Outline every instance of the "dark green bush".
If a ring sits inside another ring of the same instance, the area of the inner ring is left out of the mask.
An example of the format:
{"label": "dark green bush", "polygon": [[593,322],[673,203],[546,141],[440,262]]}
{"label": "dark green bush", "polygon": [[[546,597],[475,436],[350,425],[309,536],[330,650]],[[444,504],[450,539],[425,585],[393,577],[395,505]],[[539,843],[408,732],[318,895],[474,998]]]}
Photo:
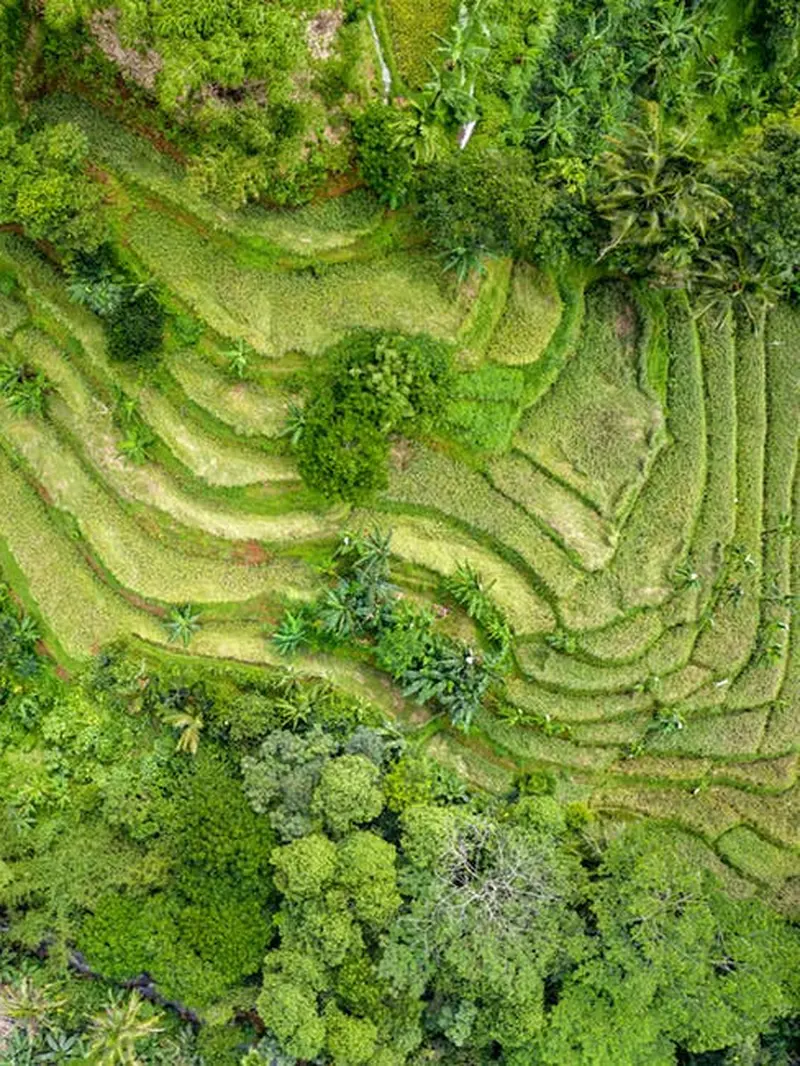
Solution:
{"label": "dark green bush", "polygon": [[150,362],[163,343],[166,314],[163,307],[155,295],[148,288],[127,295],[106,319],[108,352],[111,358],[124,362],[144,364]]}
{"label": "dark green bush", "polygon": [[367,500],[387,485],[387,468],[389,448],[388,437],[374,425],[355,412],[338,410],[328,397],[317,397],[307,408],[303,434],[298,449],[298,465],[305,483],[328,496],[356,502]]}
{"label": "dark green bush", "polygon": [[311,396],[306,406],[296,447],[300,471],[307,484],[328,496],[358,502],[368,499],[386,485],[390,433],[413,434],[425,429],[442,406],[451,380],[451,361],[448,346],[424,336],[413,337],[362,330],[347,337],[330,351],[326,364],[313,383]]}
{"label": "dark green bush", "polygon": [[764,264],[767,272],[778,277],[796,295],[800,296],[800,130],[787,123],[767,129],[760,145],[748,158],[746,179],[732,183],[728,193],[734,205],[734,228],[745,246]]}
{"label": "dark green bush", "polygon": [[84,924],[78,945],[95,968],[116,979],[131,978],[146,970],[165,992],[197,1007],[214,1000],[225,987],[234,986],[258,971],[271,934],[266,912],[273,893],[269,860],[275,838],[270,825],[250,809],[238,778],[217,753],[206,747],[178,776],[167,794],[153,798],[151,812],[160,832],[152,844],[165,868],[166,885],[148,894],[109,895],[102,898]]}
{"label": "dark green bush", "polygon": [[362,176],[369,187],[376,193],[380,200],[393,209],[405,203],[409,196],[413,174],[413,165],[411,155],[407,148],[396,145],[396,125],[398,121],[398,112],[389,106],[374,102],[354,120],[353,131],[358,151],[358,160]]}
{"label": "dark green bush", "polygon": [[418,190],[420,213],[435,245],[443,252],[451,253],[455,247],[530,258],[534,254],[542,217],[550,196],[548,187],[538,182],[530,155],[523,150],[507,149],[454,155],[429,165],[420,176]]}
{"label": "dark green bush", "polygon": [[0,222],[20,225],[31,239],[48,241],[67,254],[83,249],[97,248],[106,234],[106,220],[101,208],[102,198],[100,187],[86,172],[89,150],[88,139],[81,129],[71,123],[60,123],[45,127],[26,137],[10,125],[0,126],[0,157],[3,161],[0,177]]}

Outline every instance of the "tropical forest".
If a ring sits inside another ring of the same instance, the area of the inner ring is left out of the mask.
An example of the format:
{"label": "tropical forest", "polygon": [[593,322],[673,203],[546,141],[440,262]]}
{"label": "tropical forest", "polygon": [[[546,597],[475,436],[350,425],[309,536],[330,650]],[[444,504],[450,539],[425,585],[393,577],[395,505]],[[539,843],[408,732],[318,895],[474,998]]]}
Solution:
{"label": "tropical forest", "polygon": [[799,1066],[800,1040],[800,0],[0,0],[0,1066]]}

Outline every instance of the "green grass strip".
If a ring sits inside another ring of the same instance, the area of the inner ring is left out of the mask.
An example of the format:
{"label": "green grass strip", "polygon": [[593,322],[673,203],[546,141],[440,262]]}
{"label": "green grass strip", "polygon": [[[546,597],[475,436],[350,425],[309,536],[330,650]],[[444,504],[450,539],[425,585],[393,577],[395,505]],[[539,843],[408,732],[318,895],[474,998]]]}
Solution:
{"label": "green grass strip", "polygon": [[706,465],[706,428],[703,398],[703,376],[698,338],[685,296],[672,295],[668,301],[671,366],[668,400],[667,426],[672,443],[657,456],[620,536],[619,548],[611,565],[627,608],[662,602],[671,590],[671,571],[687,551],[704,490]]}
{"label": "green grass strip", "polygon": [[757,710],[731,713],[696,714],[689,719],[682,730],[655,737],[648,745],[648,749],[660,754],[677,754],[698,757],[708,757],[717,759],[754,758],[759,749],[767,718],[766,707]]}
{"label": "green grass strip", "polygon": [[730,599],[729,590],[723,588],[713,607],[713,626],[705,630],[698,640],[693,661],[712,669],[719,678],[733,678],[749,659],[756,637],[759,620],[759,596],[761,577],[761,543],[763,500],[764,454],[766,430],[765,366],[764,327],[756,330],[743,318],[737,321],[735,333],[736,351],[735,373],[737,406],[736,419],[737,432],[736,439],[737,456],[736,519],[733,542],[739,553],[750,560],[749,565],[739,564],[732,568],[725,584],[741,585],[743,594],[740,600]]}
{"label": "green grass strip", "polygon": [[206,558],[198,559],[168,548],[144,532],[100,482],[91,477],[74,454],[67,450],[53,427],[39,419],[14,417],[4,407],[0,411],[0,431],[31,467],[35,477],[52,499],[54,506],[71,514],[93,551],[123,586],[146,598],[156,601],[214,603],[247,600],[258,596],[274,585],[292,587],[299,575],[296,571],[292,578],[286,563],[248,567]]}
{"label": "green grass strip", "polygon": [[477,365],[481,359],[494,336],[497,325],[503,315],[507,303],[513,263],[510,258],[490,259],[485,266],[485,275],[481,278],[477,295],[459,330],[457,340],[460,350],[460,358],[465,365]]}
{"label": "green grass strip", "polygon": [[397,504],[425,508],[442,515],[450,515],[466,526],[504,545],[525,561],[532,573],[539,575],[543,588],[550,590],[550,597],[567,598],[581,575],[560,549],[523,510],[496,491],[480,474],[468,470],[445,455],[419,447],[404,470],[397,470],[392,473],[386,500]]}
{"label": "green grass strip", "polygon": [[606,281],[590,288],[586,295],[586,311],[578,347],[552,387],[524,417],[514,443],[519,450],[587,498],[607,519],[620,522],[638,493],[654,457],[664,440],[663,417],[659,404],[639,387],[638,344],[640,325],[629,287]]}
{"label": "green grass strip", "polygon": [[787,305],[780,305],[768,315],[765,339],[766,359],[767,430],[765,447],[762,592],[760,622],[761,641],[776,642],[782,652],[778,661],[768,664],[753,659],[731,687],[728,702],[731,707],[749,707],[771,700],[778,695],[786,668],[789,643],[788,634],[779,630],[767,637],[768,626],[797,624],[789,607],[773,601],[800,590],[791,587],[791,543],[800,533],[784,530],[782,524],[792,513],[792,491],[797,460],[798,416],[800,405],[800,314]]}
{"label": "green grass strip", "polygon": [[[392,555],[405,562],[423,567],[437,575],[451,575],[460,564],[467,563],[478,572],[489,589],[490,596],[503,611],[514,630],[520,634],[550,631],[554,624],[554,616],[545,602],[536,595],[514,567],[447,524],[430,519],[396,515],[378,519],[380,527],[392,534]],[[354,526],[368,525],[375,520],[374,513],[355,511],[350,519]]]}
{"label": "green grass strip", "polygon": [[[761,750],[763,754],[768,755],[800,750],[800,628],[795,617],[791,628],[787,668],[779,698],[773,707]],[[796,533],[792,541],[792,560],[791,585],[793,590],[800,590],[800,537]],[[800,529],[800,464],[795,478],[793,510],[795,529]]]}
{"label": "green grass strip", "polygon": [[643,691],[625,690],[621,692],[585,695],[550,690],[526,679],[514,677],[507,682],[508,695],[512,703],[528,714],[539,719],[559,721],[566,723],[597,721],[609,721],[643,712],[651,712],[655,702],[653,694]]}
{"label": "green grass strip", "polygon": [[579,341],[585,313],[585,301],[584,294],[585,282],[583,278],[566,276],[559,279],[558,286],[563,308],[560,320],[544,352],[536,361],[525,366],[525,386],[522,405],[527,408],[537,404],[553,385],[567,362],[575,353]]}
{"label": "green grass strip", "polygon": [[[518,365],[533,364],[543,357],[560,323],[564,307],[558,285],[554,278],[525,263],[517,263],[514,267],[508,301],[486,352],[487,358],[501,364]],[[531,384],[536,375],[529,370],[526,402],[532,403],[535,391]]]}
{"label": "green grass strip", "polygon": [[519,452],[491,460],[488,465],[488,473],[492,484],[507,497],[513,500],[535,519],[549,527],[554,537],[582,567],[591,570],[601,569],[613,555],[615,539],[614,531],[608,522],[587,506],[578,497],[541,471]]}
{"label": "green grass strip", "polygon": [[162,637],[162,628],[152,616],[136,610],[107,589],[99,578],[86,568],[80,552],[49,519],[46,506],[37,496],[22,473],[15,469],[5,451],[0,448],[0,492],[3,502],[0,512],[0,536],[26,578],[30,597],[68,655],[75,660],[87,656],[101,645],[127,633],[135,633],[152,641]]}
{"label": "green grass strip", "polygon": [[723,835],[717,842],[717,850],[724,860],[729,863],[744,876],[771,887],[778,887],[789,877],[800,877],[800,856],[789,852],[767,841],[747,826],[738,826]]}
{"label": "green grass strip", "polygon": [[643,610],[634,613],[608,626],[580,634],[578,640],[582,656],[600,662],[619,665],[639,659],[651,648],[664,631],[664,623],[659,612],[651,610]]}
{"label": "green grass strip", "polygon": [[166,364],[169,371],[189,399],[212,414],[216,419],[230,426],[239,437],[276,437],[284,427],[288,406],[287,396],[274,391],[266,393],[248,380],[236,381],[218,371],[206,360],[202,360],[190,351],[181,351],[168,358]]}
{"label": "green grass strip", "polygon": [[109,169],[134,188],[156,195],[181,214],[189,212],[213,232],[232,236],[245,247],[274,258],[285,251],[298,256],[309,256],[350,249],[380,228],[385,213],[376,200],[363,190],[296,210],[276,211],[253,205],[239,211],[229,210],[195,193],[186,180],[184,168],[172,158],[160,152],[145,138],[134,133],[81,98],[59,93],[35,102],[34,113],[45,122],[69,121],[77,124],[89,138],[93,160],[100,166]]}
{"label": "green grass strip", "polygon": [[690,554],[692,568],[700,574],[703,584],[698,606],[700,611],[710,595],[712,585],[720,564],[719,548],[730,543],[734,535],[736,520],[737,413],[733,317],[729,312],[720,324],[707,315],[697,323],[702,353],[708,440],[707,449],[708,462],[706,488]]}
{"label": "green grass strip", "polygon": [[358,327],[382,328],[412,334],[424,332],[453,343],[468,309],[466,295],[446,296],[441,283],[441,265],[432,255],[421,253],[391,253],[376,261],[329,265],[324,271],[283,272],[242,265],[231,255],[176,219],[136,210],[125,225],[132,252],[203,321],[224,337],[240,338],[271,359],[299,350],[313,356],[325,350],[348,330]]}

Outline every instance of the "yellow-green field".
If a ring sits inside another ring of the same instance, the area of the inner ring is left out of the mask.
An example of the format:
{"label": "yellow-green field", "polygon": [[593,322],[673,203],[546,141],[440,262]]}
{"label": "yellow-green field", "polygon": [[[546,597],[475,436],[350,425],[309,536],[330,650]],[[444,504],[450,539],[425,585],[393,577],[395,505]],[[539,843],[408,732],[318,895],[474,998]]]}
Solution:
{"label": "yellow-green field", "polygon": [[[193,602],[204,620],[191,653],[262,664],[277,660],[268,636],[285,604],[313,596],[322,581],[314,563],[349,522],[392,528],[398,571],[418,595],[435,597],[439,578],[466,560],[484,575],[513,627],[515,663],[503,717],[485,711],[467,738],[439,722],[429,741],[432,752],[484,787],[503,790],[519,772],[550,769],[561,791],[615,817],[653,816],[675,824],[743,891],[754,888],[792,909],[800,902],[800,820],[796,778],[800,736],[800,635],[787,598],[800,587],[800,488],[796,465],[800,375],[800,312],[780,305],[756,328],[732,312],[700,318],[685,296],[646,292],[616,281],[538,275],[528,268],[496,262],[476,292],[442,279],[440,263],[406,243],[402,224],[362,198],[295,215],[252,212],[237,220],[181,195],[182,177],[147,145],[64,98],[42,105],[83,122],[107,177],[117,233],[127,253],[157,278],[175,312],[190,313],[205,326],[201,342],[189,350],[172,338],[158,377],[146,382],[108,360],[98,322],[71,302],[53,266],[15,236],[0,234],[0,267],[15,283],[0,300],[0,346],[44,371],[53,386],[44,420],[0,413],[0,548],[3,566],[26,603],[40,614],[51,650],[68,665],[119,635],[166,644],[162,618],[171,605]],[[398,448],[387,492],[370,508],[351,515],[305,490],[280,432],[291,395],[286,378],[355,325],[429,333],[454,344],[462,371],[438,438]],[[379,675],[353,660],[301,658],[299,668],[330,677],[409,720],[423,721]],[[113,417],[115,389],[135,399],[155,441],[151,460],[136,466],[119,455],[120,431]],[[392,1],[386,13],[407,78],[420,76],[408,8]],[[223,352],[241,337],[256,350],[246,383],[226,376]],[[412,28],[425,35],[450,17],[435,8]],[[665,339],[669,358],[665,389],[654,351]],[[326,269],[306,269],[315,254]]]}

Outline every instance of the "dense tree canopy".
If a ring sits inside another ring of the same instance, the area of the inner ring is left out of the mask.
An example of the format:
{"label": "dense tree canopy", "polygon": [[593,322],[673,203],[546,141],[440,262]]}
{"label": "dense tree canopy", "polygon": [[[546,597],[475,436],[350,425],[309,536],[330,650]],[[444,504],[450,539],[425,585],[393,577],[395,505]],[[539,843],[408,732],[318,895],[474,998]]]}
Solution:
{"label": "dense tree canopy", "polygon": [[800,1062],[800,932],[796,919],[796,654],[795,377],[800,285],[800,6],[797,0],[447,0],[207,0],[0,0],[0,564],[15,589],[0,583],[0,1066],[66,1063],[154,1066],[790,1066]]}
{"label": "dense tree canopy", "polygon": [[31,238],[48,240],[63,250],[92,249],[104,238],[103,216],[100,210],[101,194],[99,186],[87,175],[88,142],[84,134],[72,124],[62,123],[22,136],[11,126],[0,127],[0,155],[4,160],[0,181],[0,221],[19,224]]}

